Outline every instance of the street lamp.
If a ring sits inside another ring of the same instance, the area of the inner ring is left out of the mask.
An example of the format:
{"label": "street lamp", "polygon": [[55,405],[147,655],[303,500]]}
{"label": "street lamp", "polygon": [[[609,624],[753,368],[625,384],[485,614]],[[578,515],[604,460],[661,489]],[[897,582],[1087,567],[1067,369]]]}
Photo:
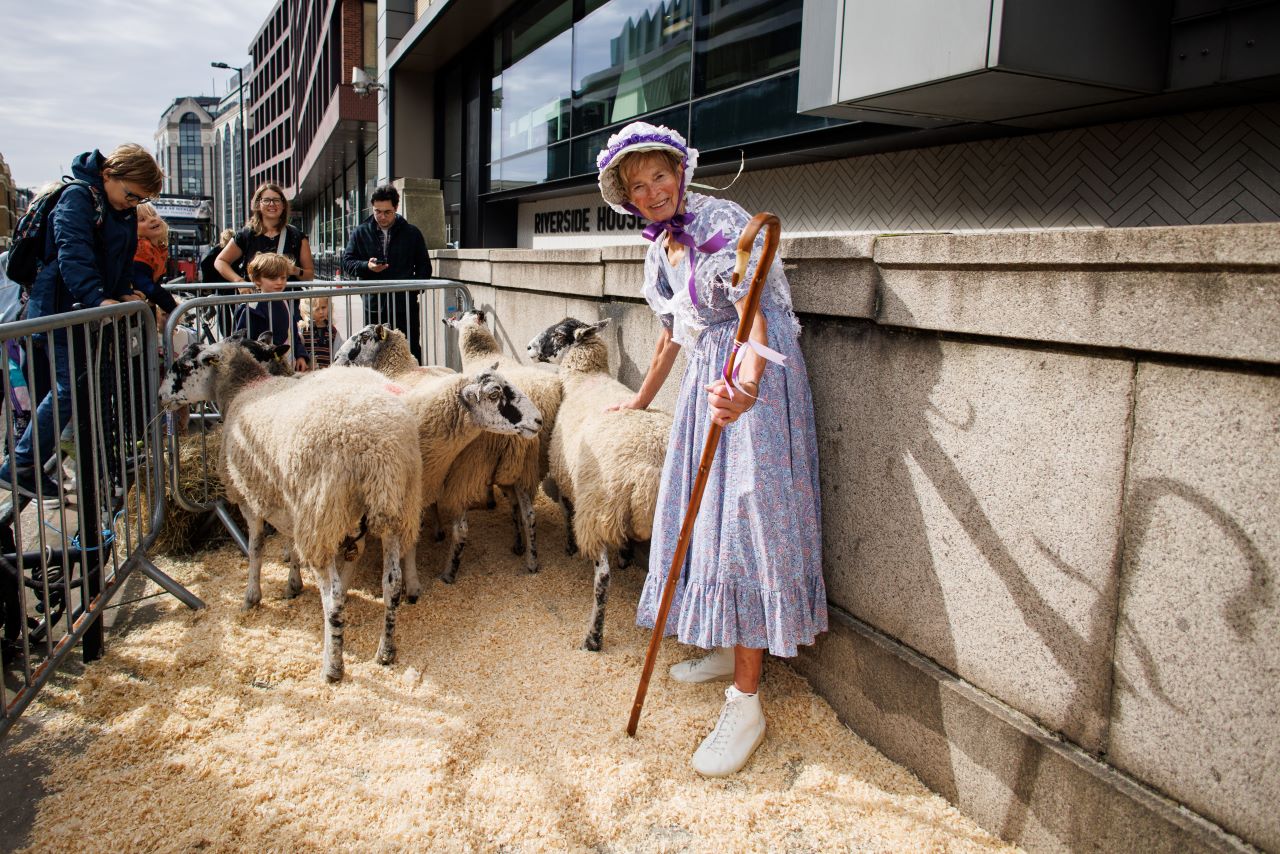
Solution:
{"label": "street lamp", "polygon": [[240,126],[240,147],[242,216],[247,222],[248,216],[248,196],[247,192],[248,180],[248,166],[246,148],[247,127],[244,112],[242,68],[223,62],[211,62],[211,67],[223,69],[234,69],[237,75],[238,83],[239,116]]}

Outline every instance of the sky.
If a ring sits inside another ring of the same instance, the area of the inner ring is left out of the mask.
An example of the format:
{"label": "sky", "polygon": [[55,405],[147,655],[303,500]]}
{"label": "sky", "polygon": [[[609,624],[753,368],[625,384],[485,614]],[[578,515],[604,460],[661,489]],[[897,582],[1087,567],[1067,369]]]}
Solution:
{"label": "sky", "polygon": [[211,61],[222,61],[234,66],[249,62],[248,46],[273,6],[272,0],[21,0],[0,0],[0,25],[4,47],[0,64],[0,150],[18,187],[35,187],[68,173],[71,160],[81,152],[97,148],[106,152],[122,142],[137,142],[152,151],[160,117],[176,97],[203,94],[221,96],[235,80],[235,71],[210,68]]}

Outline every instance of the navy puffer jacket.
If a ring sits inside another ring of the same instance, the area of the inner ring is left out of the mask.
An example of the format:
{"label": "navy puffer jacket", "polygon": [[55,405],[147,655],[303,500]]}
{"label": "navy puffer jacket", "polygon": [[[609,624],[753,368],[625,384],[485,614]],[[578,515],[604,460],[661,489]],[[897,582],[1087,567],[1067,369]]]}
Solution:
{"label": "navy puffer jacket", "polygon": [[101,229],[95,226],[96,213],[93,196],[88,188],[78,185],[67,186],[50,216],[50,227],[46,231],[45,259],[54,259],[42,268],[32,287],[26,317],[34,318],[67,312],[78,302],[87,307],[96,306],[106,298],[120,299],[131,293],[133,260],[137,243],[136,212],[131,208],[125,211],[115,210],[106,198],[102,174],[103,156],[97,150],[79,155],[72,163],[72,176],[94,185],[101,194],[104,213]]}

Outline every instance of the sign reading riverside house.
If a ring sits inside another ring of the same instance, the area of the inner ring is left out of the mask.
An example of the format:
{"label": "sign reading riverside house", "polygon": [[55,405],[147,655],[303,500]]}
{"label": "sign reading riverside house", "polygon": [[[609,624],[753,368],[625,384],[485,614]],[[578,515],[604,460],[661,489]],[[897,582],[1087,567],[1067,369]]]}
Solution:
{"label": "sign reading riverside house", "polygon": [[641,217],[619,214],[602,202],[597,194],[549,200],[521,205],[518,220],[518,245],[524,248],[548,248],[579,247],[636,242],[646,223]]}

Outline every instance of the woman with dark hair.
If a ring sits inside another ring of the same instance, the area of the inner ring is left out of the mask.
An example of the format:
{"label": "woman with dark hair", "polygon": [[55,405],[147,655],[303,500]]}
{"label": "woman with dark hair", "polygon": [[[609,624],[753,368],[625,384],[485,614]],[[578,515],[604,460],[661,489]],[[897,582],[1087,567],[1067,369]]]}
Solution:
{"label": "woman with dark hair", "polygon": [[[289,224],[290,205],[281,187],[274,183],[265,183],[256,190],[251,201],[251,213],[249,225],[237,232],[233,240],[224,247],[214,262],[215,269],[228,282],[244,282],[246,278],[235,271],[237,266],[247,270],[247,266],[257,254],[273,251],[290,259],[292,267],[288,281],[309,281],[314,279],[314,263],[307,235],[296,227]],[[252,288],[244,288],[240,293],[250,293]]]}

